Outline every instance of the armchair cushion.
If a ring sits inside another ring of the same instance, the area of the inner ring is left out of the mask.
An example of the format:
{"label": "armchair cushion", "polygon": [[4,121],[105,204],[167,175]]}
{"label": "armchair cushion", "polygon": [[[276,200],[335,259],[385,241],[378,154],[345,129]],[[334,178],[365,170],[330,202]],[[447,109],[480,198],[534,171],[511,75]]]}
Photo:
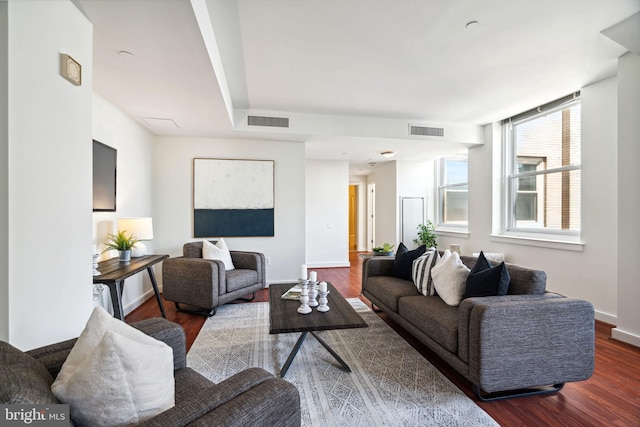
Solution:
{"label": "armchair cushion", "polygon": [[5,342],[0,341],[0,379],[0,404],[55,404],[59,403],[51,391],[51,385],[54,379],[44,366],[30,355],[23,352]]}
{"label": "armchair cushion", "polygon": [[204,259],[215,260],[219,260],[223,262],[227,272],[235,269],[231,256],[230,252],[224,240],[222,238],[214,244],[206,240],[203,240],[202,245],[202,256]]}

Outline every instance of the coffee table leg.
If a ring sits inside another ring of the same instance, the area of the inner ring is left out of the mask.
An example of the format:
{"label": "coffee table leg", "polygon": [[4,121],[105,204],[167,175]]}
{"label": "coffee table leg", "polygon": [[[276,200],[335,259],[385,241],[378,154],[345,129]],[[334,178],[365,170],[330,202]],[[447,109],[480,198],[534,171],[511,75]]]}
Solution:
{"label": "coffee table leg", "polygon": [[314,332],[310,332],[341,365],[346,372],[351,372],[351,370],[349,366],[344,361],[325,341],[316,334]]}
{"label": "coffee table leg", "polygon": [[287,359],[281,370],[280,377],[283,378],[288,370],[292,362],[300,348],[305,339],[309,332],[303,332],[299,338]]}

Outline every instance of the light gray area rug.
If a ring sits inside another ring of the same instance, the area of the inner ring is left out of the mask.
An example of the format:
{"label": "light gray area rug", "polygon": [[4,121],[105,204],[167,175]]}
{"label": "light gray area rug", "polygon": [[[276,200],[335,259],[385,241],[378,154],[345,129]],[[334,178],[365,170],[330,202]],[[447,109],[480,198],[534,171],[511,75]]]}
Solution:
{"label": "light gray area rug", "polygon": [[[351,374],[343,371],[338,363],[312,335],[308,335],[285,377],[298,388],[301,397],[302,423],[307,426],[498,426],[496,422],[453,384],[363,303],[357,297],[348,300],[368,324],[368,328],[327,331],[317,333],[345,360],[352,370]],[[207,320],[187,356],[188,365],[211,380],[217,383],[248,367],[260,367],[277,376],[300,333],[269,335],[269,304],[265,303],[229,304],[219,307],[216,315]]]}

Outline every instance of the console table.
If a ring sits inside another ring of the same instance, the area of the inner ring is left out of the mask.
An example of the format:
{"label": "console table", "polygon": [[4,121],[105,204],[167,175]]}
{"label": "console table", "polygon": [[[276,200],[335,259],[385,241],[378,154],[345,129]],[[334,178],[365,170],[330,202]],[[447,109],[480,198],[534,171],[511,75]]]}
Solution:
{"label": "console table", "polygon": [[152,266],[169,257],[169,255],[147,255],[139,257],[132,257],[130,262],[120,262],[117,257],[98,263],[99,276],[93,276],[93,284],[104,284],[109,287],[114,311],[114,317],[124,321],[124,317],[122,305],[122,295],[125,279],[133,275],[146,269],[149,275],[155,294],[162,316],[166,318],[164,308],[156,281]]}

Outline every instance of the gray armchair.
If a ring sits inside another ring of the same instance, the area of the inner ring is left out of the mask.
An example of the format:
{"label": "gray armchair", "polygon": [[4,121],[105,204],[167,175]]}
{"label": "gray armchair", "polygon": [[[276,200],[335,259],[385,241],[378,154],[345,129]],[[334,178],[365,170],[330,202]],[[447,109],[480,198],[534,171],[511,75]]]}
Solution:
{"label": "gray armchair", "polygon": [[[300,396],[295,386],[259,368],[249,368],[219,383],[215,384],[190,368],[186,367],[185,334],[181,326],[162,318],[154,318],[131,324],[136,328],[172,347],[174,352],[175,406],[139,424],[145,426],[176,426],[199,425],[234,426],[301,426]],[[0,383],[0,404],[59,404],[50,387],[77,340],[73,339],[26,352],[22,352],[7,343],[0,341],[0,373],[3,379]]]}
{"label": "gray armchair", "polygon": [[[250,300],[255,297],[255,292],[266,287],[265,257],[262,253],[241,251],[230,251],[235,270],[226,271],[223,261],[202,259],[202,242],[188,242],[183,247],[183,256],[165,259],[162,266],[163,295],[166,300],[175,302],[177,310],[210,316],[214,315],[218,306],[251,294]],[[187,305],[192,308],[183,307],[179,304]]]}

